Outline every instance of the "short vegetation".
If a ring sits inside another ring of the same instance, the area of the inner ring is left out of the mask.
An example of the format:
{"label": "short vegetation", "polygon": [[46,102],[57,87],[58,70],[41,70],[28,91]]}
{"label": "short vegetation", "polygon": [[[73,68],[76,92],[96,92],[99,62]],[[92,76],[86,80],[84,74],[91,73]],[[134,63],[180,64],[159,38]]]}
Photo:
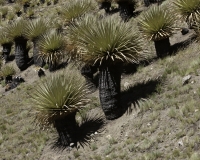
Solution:
{"label": "short vegetation", "polygon": [[[142,1],[136,0],[9,0],[0,2],[0,43],[2,47],[0,63],[0,155],[2,159],[75,159],[93,160],[128,159],[142,160],[165,159],[183,159],[200,160],[200,142],[199,138],[200,114],[199,100],[200,96],[199,78],[200,72],[199,42],[200,38],[200,0],[167,0],[163,3],[159,0],[154,1],[146,0]],[[20,75],[24,79],[25,83],[20,84]]]}

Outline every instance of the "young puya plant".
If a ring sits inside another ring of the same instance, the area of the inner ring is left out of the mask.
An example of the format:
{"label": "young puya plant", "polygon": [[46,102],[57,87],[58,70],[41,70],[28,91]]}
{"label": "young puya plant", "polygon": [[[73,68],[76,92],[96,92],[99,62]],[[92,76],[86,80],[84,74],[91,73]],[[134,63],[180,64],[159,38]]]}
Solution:
{"label": "young puya plant", "polygon": [[71,142],[76,144],[77,121],[75,117],[77,112],[84,108],[89,101],[89,100],[86,96],[88,93],[88,89],[85,83],[84,79],[77,70],[71,67],[67,67],[65,71],[57,72],[41,81],[41,82],[36,89],[32,96],[32,101],[36,110],[36,121],[42,128],[46,128],[52,126],[57,129],[62,146],[69,146]]}
{"label": "young puya plant", "polygon": [[3,47],[2,52],[5,62],[8,62],[9,58],[9,55],[11,51],[12,43],[13,45],[12,39],[10,39],[10,36],[9,38],[7,34],[6,36],[6,32],[5,32],[3,27],[0,31],[0,43],[2,46]]}
{"label": "young puya plant", "polygon": [[15,57],[16,63],[19,69],[21,70],[25,70],[27,68],[27,64],[29,59],[27,50],[26,45],[27,47],[27,40],[28,40],[24,35],[25,30],[27,23],[27,21],[23,19],[20,19],[16,21],[9,25],[5,26],[5,32],[8,36],[10,39],[14,40],[15,44]]}
{"label": "young puya plant", "polygon": [[138,33],[134,31],[133,27],[128,23],[121,22],[117,17],[113,16],[104,18],[100,18],[95,16],[86,16],[78,22],[75,26],[71,27],[70,32],[71,32],[69,37],[72,41],[76,41],[78,51],[81,55],[82,61],[89,65],[97,66],[99,70],[99,94],[101,105],[107,119],[111,120],[120,117],[122,114],[122,108],[120,102],[120,86],[121,78],[122,64],[127,63],[139,63],[140,60],[145,57],[142,53],[143,49],[142,47],[143,45],[142,40]]}
{"label": "young puya plant", "polygon": [[125,21],[128,21],[133,15],[133,11],[135,10],[136,4],[137,3],[136,0],[115,0],[115,1],[118,5],[119,6],[119,10],[121,18]]}
{"label": "young puya plant", "polygon": [[112,1],[113,0],[96,0],[99,4],[99,9],[104,9],[106,13],[110,13],[110,9]]}
{"label": "young puya plant", "polygon": [[68,25],[74,22],[74,21],[87,13],[88,13],[96,9],[96,3],[94,3],[94,0],[68,0],[64,6],[62,7],[61,7],[60,11],[61,15],[64,20],[66,25]]}
{"label": "young puya plant", "polygon": [[57,68],[58,64],[60,60],[63,56],[64,54],[65,44],[64,37],[60,34],[54,30],[52,30],[42,35],[40,40],[39,43],[39,57],[43,58],[48,65],[49,69],[49,71],[55,71]]}
{"label": "young puya plant", "polygon": [[138,25],[139,23],[139,29],[145,38],[150,41],[154,41],[157,57],[162,58],[160,57],[164,57],[169,53],[170,49],[170,44],[169,37],[175,33],[175,30],[178,28],[174,26],[177,19],[176,15],[174,14],[172,15],[168,8],[165,7],[167,6],[161,6],[163,5],[159,6],[151,6],[147,11],[143,12],[138,20],[139,20]]}
{"label": "young puya plant", "polygon": [[44,34],[50,29],[49,25],[49,21],[41,18],[37,19],[33,20],[27,22],[29,23],[25,26],[25,30],[24,34],[26,38],[33,42],[33,56],[34,64],[37,66],[43,67],[44,65],[44,60],[40,57],[39,56],[39,50],[38,46],[39,48],[38,42],[39,44],[39,38]]}
{"label": "young puya plant", "polygon": [[184,21],[188,24],[189,28],[193,28],[194,24],[195,26],[196,21],[199,21],[200,19],[200,1],[198,0],[173,0],[173,3],[175,7],[175,11],[181,16]]}

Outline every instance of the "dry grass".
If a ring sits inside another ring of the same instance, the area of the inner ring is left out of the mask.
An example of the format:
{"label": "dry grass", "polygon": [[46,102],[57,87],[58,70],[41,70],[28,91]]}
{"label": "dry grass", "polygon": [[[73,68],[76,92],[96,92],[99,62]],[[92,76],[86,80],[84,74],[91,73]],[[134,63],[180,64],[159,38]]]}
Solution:
{"label": "dry grass", "polygon": [[[200,48],[199,43],[194,42],[186,49],[181,49],[176,55],[168,57],[164,59],[155,60],[150,64],[146,66],[141,64],[136,73],[129,75],[123,75],[122,82],[122,88],[124,89],[124,83],[127,82],[132,86],[137,86],[139,82],[145,90],[145,86],[144,82],[153,81],[160,77],[161,82],[156,85],[155,91],[145,96],[145,102],[142,96],[137,99],[138,103],[135,107],[132,103],[133,111],[129,114],[125,114],[117,120],[108,122],[104,131],[94,136],[94,140],[89,145],[82,148],[56,152],[50,148],[50,144],[54,139],[55,130],[45,131],[39,131],[39,129],[33,122],[34,119],[32,110],[33,106],[29,101],[30,95],[37,84],[37,81],[32,84],[24,84],[19,86],[15,89],[4,94],[0,94],[0,157],[7,160],[20,159],[39,159],[46,160],[55,159],[64,160],[68,159],[93,160],[133,160],[149,160],[159,159],[166,160],[172,159],[181,160],[200,160],[200,142],[199,138],[200,116],[200,107],[199,103],[200,97],[200,57],[199,59]],[[93,102],[89,109],[93,109],[99,106],[98,91],[90,95]],[[182,85],[182,78],[190,73],[192,77],[188,84]],[[34,15],[39,15],[46,8],[46,4],[40,6]],[[151,52],[155,55],[155,51],[152,43],[148,42],[147,46]],[[142,91],[137,88],[133,93],[138,93]],[[113,136],[109,141],[106,137],[109,135]],[[48,16],[50,9],[44,13]],[[49,8],[53,8],[55,6],[50,4]],[[86,115],[87,110],[81,112]],[[134,97],[136,95],[129,95]]]}

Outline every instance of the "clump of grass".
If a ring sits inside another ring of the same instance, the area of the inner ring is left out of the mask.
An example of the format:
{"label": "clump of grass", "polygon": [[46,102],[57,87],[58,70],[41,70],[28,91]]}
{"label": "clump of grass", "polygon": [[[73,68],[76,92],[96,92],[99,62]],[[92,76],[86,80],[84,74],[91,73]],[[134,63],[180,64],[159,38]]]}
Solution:
{"label": "clump of grass", "polygon": [[3,19],[5,19],[7,14],[8,14],[8,7],[1,7],[0,9],[0,13]]}
{"label": "clump of grass", "polygon": [[2,67],[0,73],[0,78],[1,76],[5,78],[5,77],[14,75],[16,72],[13,66],[11,66],[7,65],[7,66]]}

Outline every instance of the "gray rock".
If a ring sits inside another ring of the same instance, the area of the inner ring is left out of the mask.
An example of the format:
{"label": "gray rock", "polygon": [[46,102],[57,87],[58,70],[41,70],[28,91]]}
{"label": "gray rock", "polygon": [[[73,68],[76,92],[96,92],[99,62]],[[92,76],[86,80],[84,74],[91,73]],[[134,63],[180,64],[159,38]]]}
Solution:
{"label": "gray rock", "polygon": [[189,75],[185,76],[182,80],[182,84],[184,85],[187,84],[192,77],[191,75]]}

